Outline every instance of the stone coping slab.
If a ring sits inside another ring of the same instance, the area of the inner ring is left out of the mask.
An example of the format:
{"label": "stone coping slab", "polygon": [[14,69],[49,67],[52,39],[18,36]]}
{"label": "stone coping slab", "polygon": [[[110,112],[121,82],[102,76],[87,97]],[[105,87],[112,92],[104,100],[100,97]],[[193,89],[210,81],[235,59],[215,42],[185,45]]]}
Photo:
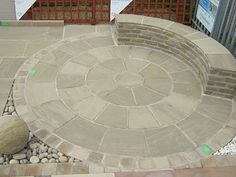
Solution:
{"label": "stone coping slab", "polygon": [[22,20],[18,21],[14,20],[0,20],[0,26],[64,26],[64,20]]}
{"label": "stone coping slab", "polygon": [[122,45],[118,46],[114,44],[113,37],[107,34],[91,33],[90,34],[68,38],[38,52],[27,60],[17,72],[13,89],[14,102],[18,115],[27,122],[29,128],[37,137],[48,145],[70,156],[75,157],[89,163],[94,172],[104,172],[146,170],[192,167],[201,167],[201,159],[205,159],[212,155],[202,153],[200,146],[204,144],[215,151],[228,142],[235,136],[235,118],[234,114],[235,108],[234,101],[202,94],[202,90],[199,79],[189,66],[172,55],[152,48]]}
{"label": "stone coping slab", "polygon": [[232,54],[222,45],[213,39],[200,32],[197,31],[187,26],[174,22],[162,19],[137,15],[120,14],[116,16],[115,20],[116,28],[116,36],[118,44],[123,45],[133,45],[144,46],[163,50],[176,56],[184,62],[191,66],[201,80],[205,94],[214,95],[228,98],[232,98],[236,85],[235,86],[236,80],[236,61]]}

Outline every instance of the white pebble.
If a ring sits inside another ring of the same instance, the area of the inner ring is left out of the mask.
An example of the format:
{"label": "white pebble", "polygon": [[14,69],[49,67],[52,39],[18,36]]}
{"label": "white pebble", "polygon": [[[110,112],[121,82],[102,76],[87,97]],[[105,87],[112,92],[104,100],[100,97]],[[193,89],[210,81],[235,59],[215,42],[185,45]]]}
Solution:
{"label": "white pebble", "polygon": [[23,153],[19,154],[15,154],[13,155],[13,159],[19,160],[24,159],[26,158],[26,154],[21,154]]}
{"label": "white pebble", "polygon": [[19,161],[15,159],[11,159],[9,163],[12,164],[19,164]]}
{"label": "white pebble", "polygon": [[67,157],[63,156],[61,156],[60,155],[59,160],[61,163],[67,162],[68,158],[67,160]]}
{"label": "white pebble", "polygon": [[36,156],[33,156],[30,158],[30,162],[34,164],[39,163],[40,159]]}

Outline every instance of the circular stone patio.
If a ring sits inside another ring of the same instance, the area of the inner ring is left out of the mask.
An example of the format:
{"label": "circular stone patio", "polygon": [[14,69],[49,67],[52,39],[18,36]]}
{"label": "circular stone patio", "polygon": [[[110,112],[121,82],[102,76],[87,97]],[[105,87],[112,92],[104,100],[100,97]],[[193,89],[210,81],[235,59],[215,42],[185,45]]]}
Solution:
{"label": "circular stone patio", "polygon": [[[140,47],[115,45],[110,35],[104,35],[90,34],[89,36],[71,38],[57,43],[33,56],[19,70],[16,80],[14,96],[16,108],[21,117],[26,121],[33,132],[46,143],[69,155],[105,166],[126,169],[155,168],[155,158],[163,158],[159,163],[165,163],[165,158],[176,158],[175,154],[183,153],[186,159],[176,159],[187,163],[197,162],[200,158],[197,152],[198,145],[205,144],[210,139],[228,123],[232,109],[232,101],[202,94],[201,84],[198,79],[188,66],[173,56],[160,51]],[[21,100],[20,92],[23,88],[25,102]],[[20,79],[25,73],[28,75],[25,79]]]}

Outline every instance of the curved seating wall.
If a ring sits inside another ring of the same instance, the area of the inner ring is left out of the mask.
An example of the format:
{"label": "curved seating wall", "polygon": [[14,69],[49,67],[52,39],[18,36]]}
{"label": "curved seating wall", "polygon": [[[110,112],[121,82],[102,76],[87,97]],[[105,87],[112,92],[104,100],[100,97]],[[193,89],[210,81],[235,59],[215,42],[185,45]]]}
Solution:
{"label": "curved seating wall", "polygon": [[204,93],[210,95],[214,95],[226,98],[232,98],[236,85],[236,61],[235,59],[226,48],[213,39],[187,26],[167,20],[136,15],[128,15],[122,14],[115,17],[115,34],[118,45],[133,45],[142,46],[162,50],[175,56],[185,62],[193,69],[200,79],[203,87]]}

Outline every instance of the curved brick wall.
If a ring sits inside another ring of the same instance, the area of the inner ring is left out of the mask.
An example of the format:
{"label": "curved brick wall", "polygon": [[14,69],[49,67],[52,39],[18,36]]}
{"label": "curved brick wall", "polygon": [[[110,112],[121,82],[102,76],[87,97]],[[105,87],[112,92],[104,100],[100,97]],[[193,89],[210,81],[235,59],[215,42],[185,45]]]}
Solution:
{"label": "curved brick wall", "polygon": [[122,14],[117,16],[116,15],[115,26],[115,32],[117,43],[120,45],[132,45],[143,46],[161,50],[173,55],[185,62],[194,70],[201,80],[204,92],[206,94],[219,96],[227,98],[232,98],[236,85],[236,61],[235,59],[226,48],[213,39],[187,26],[167,20],[136,15],[128,15]]}

